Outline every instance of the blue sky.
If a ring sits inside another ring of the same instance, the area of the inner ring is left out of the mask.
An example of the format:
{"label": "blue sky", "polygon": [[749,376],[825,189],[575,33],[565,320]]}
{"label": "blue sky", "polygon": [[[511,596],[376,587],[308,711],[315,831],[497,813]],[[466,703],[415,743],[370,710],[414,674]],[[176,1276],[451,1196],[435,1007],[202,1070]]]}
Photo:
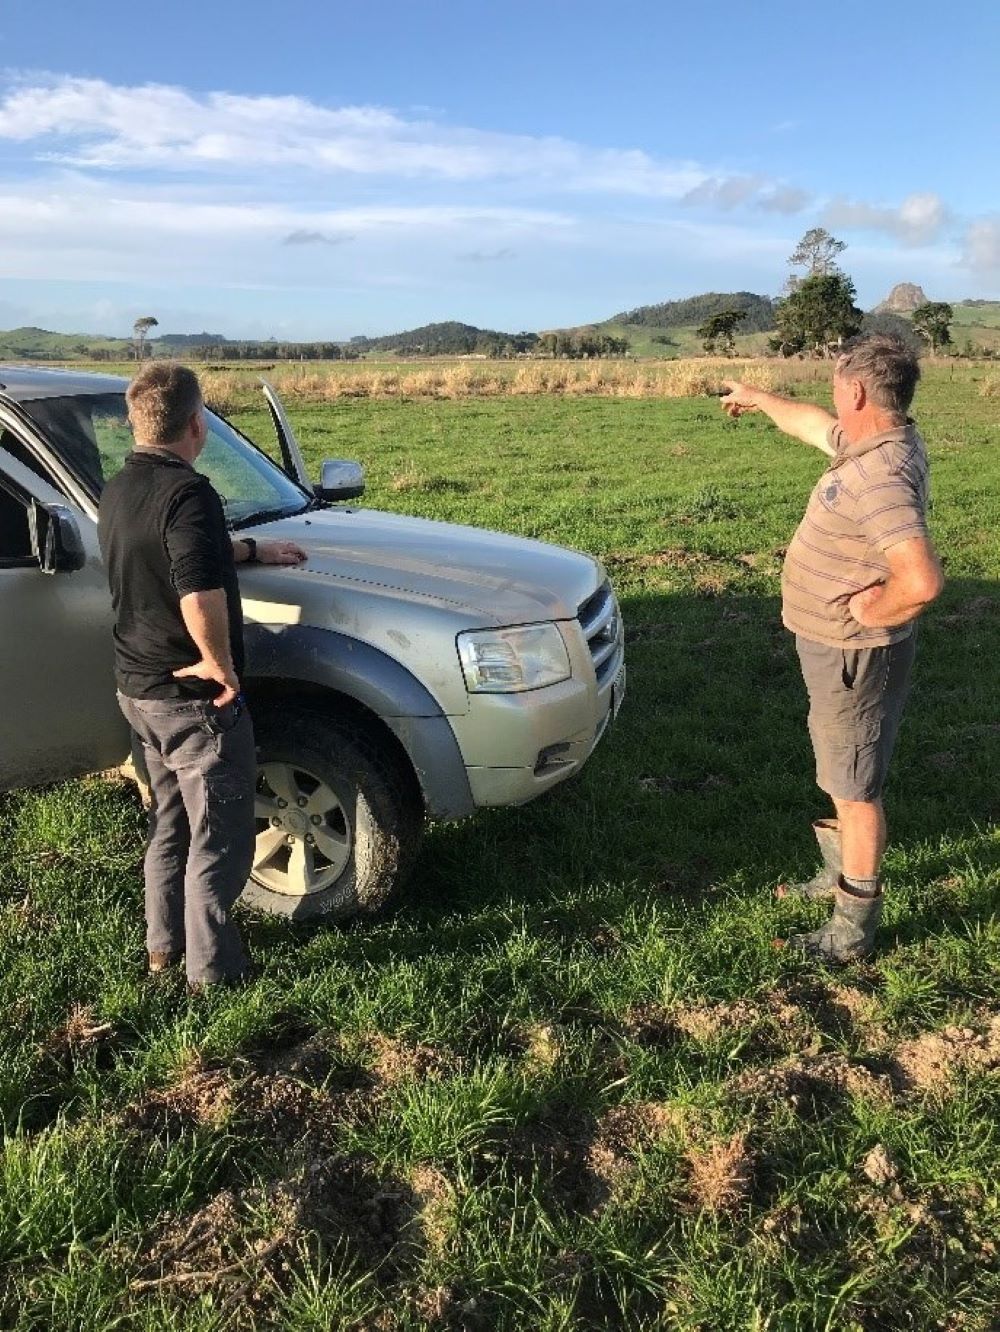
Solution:
{"label": "blue sky", "polygon": [[104,0],[98,6],[0,0],[0,328],[29,323],[70,331],[127,332],[139,314],[154,314],[163,331],[311,338],[387,332],[447,317],[510,331],[588,322],[636,305],[716,289],[779,292],[794,243],[807,228],[823,224],[850,245],[842,260],[868,306],[900,280],[920,282],[932,298],[1000,297],[1000,199],[998,193],[1000,6],[993,0],[960,0],[948,7],[919,0],[842,0],[834,6],[723,0],[705,8],[628,0],[382,3],[174,1],[168,7]]}

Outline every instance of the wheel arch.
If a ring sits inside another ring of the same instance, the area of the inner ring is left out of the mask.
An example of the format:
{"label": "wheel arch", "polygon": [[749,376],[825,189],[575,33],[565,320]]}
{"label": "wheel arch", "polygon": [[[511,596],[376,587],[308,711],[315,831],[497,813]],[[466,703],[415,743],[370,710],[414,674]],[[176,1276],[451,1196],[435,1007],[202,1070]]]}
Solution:
{"label": "wheel arch", "polygon": [[367,727],[395,753],[412,777],[428,818],[443,822],[470,816],[475,807],[462,755],[450,723],[437,701],[414,675],[386,653],[346,635],[305,626],[246,625],[247,669],[243,678],[250,705],[266,706],[282,699],[335,716],[348,717]]}

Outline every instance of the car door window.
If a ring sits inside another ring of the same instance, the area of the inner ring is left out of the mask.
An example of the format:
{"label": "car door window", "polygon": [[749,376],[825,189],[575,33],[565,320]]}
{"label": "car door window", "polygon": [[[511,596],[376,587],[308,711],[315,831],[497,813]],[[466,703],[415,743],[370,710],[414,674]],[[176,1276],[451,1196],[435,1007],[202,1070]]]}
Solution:
{"label": "car door window", "polygon": [[32,548],[27,506],[0,482],[0,570],[37,564]]}
{"label": "car door window", "polygon": [[[96,394],[26,401],[22,406],[61,458],[95,495],[99,496],[105,483],[120,470],[134,445],[124,394]],[[300,512],[310,500],[269,458],[247,442],[225,419],[207,411],[208,435],[204,449],[194,466],[209,478],[222,500],[230,523],[239,523],[262,511],[271,515]]]}

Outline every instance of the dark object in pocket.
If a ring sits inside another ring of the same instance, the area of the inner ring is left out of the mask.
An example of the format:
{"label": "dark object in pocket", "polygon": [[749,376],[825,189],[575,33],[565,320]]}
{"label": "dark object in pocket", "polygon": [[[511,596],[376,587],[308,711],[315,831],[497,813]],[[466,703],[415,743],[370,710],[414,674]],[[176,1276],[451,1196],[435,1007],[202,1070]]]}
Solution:
{"label": "dark object in pocket", "polygon": [[238,722],[245,708],[245,699],[241,692],[231,703],[218,707],[213,703],[205,704],[204,728],[209,735],[216,736],[221,736],[234,729]]}

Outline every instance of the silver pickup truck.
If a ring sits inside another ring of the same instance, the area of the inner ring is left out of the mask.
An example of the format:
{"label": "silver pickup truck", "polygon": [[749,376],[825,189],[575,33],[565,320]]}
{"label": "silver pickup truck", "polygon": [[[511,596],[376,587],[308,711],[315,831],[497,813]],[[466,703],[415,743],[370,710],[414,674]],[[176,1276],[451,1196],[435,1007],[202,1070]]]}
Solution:
{"label": "silver pickup truck", "polygon": [[[625,693],[623,627],[614,593],[598,560],[551,544],[353,506],[364,487],[360,465],[327,461],[319,485],[312,485],[281,403],[265,384],[283,465],[279,466],[221,417],[209,412],[209,439],[198,464],[222,497],[232,531],[297,541],[309,554],[299,567],[240,566],[247,646],[245,683],[258,741],[257,836],[253,870],[242,899],[250,905],[297,918],[374,911],[403,879],[414,860],[424,822],[462,819],[481,807],[526,803],[577,772],[602,738]],[[0,365],[0,790],[66,779],[124,764],[130,737],[116,703],[112,669],[111,606],[97,541],[97,505],[102,485],[121,465],[131,446],[122,378]]]}

